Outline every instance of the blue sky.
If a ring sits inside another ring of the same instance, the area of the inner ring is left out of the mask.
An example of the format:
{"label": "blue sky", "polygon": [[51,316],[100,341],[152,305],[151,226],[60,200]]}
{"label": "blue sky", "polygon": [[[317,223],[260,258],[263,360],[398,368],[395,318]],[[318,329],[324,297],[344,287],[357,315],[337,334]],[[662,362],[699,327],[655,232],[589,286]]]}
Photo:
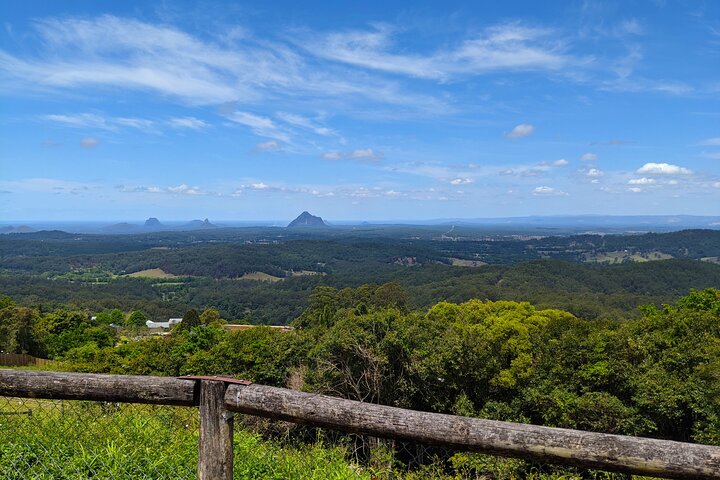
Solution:
{"label": "blue sky", "polygon": [[290,219],[304,209],[337,221],[579,214],[720,214],[720,1],[645,1],[469,2],[118,2],[96,1],[3,3],[0,37],[0,220],[139,220],[152,216],[171,221],[207,217],[218,220]]}

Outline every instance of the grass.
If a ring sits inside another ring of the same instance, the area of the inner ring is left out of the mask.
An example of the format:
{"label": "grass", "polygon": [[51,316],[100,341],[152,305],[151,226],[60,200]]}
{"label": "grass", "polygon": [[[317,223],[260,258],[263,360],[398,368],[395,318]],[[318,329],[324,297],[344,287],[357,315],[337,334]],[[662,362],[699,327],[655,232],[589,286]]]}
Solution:
{"label": "grass", "polygon": [[168,273],[158,267],[153,269],[148,269],[136,272],[126,275],[130,277],[151,278],[156,278],[154,279],[163,278],[161,279],[170,278],[182,278],[182,277]]}
{"label": "grass", "polygon": [[[0,397],[0,478],[11,480],[44,479],[173,479],[194,478],[197,467],[198,416],[196,408],[86,402],[56,401]],[[346,461],[344,449],[326,447],[320,444],[293,447],[266,440],[246,430],[236,429],[234,443],[235,454],[234,479],[366,479],[371,477]]]}
{"label": "grass", "polygon": [[239,277],[239,280],[265,281],[270,282],[277,282],[282,280],[282,278],[275,276],[262,272],[250,272],[243,275],[243,276]]}
{"label": "grass", "polygon": [[662,252],[655,251],[643,253],[632,253],[625,251],[612,251],[596,254],[585,254],[584,261],[591,263],[605,263],[612,264],[621,263],[625,261],[642,263],[643,262],[665,260],[674,258],[673,256]]}

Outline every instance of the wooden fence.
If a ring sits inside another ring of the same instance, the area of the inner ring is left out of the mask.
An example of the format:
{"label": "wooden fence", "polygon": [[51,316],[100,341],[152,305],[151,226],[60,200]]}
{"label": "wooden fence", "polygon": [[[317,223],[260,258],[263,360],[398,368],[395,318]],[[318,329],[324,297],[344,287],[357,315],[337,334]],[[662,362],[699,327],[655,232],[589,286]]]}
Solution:
{"label": "wooden fence", "polygon": [[46,359],[40,358],[27,354],[4,353],[0,353],[0,366],[34,366],[51,365],[53,361]]}
{"label": "wooden fence", "polygon": [[200,429],[198,475],[201,480],[232,478],[233,458],[233,421],[232,412],[236,412],[362,434],[552,463],[667,478],[720,479],[720,447],[635,437],[614,435],[415,411],[254,384],[249,382],[219,377],[158,377],[107,375],[14,370],[0,370],[0,396],[76,400],[87,400],[195,406],[200,406]]}

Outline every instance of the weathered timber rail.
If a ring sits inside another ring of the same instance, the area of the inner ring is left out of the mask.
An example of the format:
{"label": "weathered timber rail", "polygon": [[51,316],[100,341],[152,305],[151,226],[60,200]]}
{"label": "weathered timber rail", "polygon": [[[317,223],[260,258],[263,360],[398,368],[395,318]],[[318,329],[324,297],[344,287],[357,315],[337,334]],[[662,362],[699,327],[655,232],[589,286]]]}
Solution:
{"label": "weathered timber rail", "polygon": [[232,479],[232,412],[237,412],[357,433],[545,462],[668,478],[720,479],[720,447],[634,437],[605,434],[415,411],[254,384],[238,384],[219,377],[186,378],[150,377],[5,370],[0,370],[0,396],[200,406],[201,427],[199,451],[198,477],[202,479]]}

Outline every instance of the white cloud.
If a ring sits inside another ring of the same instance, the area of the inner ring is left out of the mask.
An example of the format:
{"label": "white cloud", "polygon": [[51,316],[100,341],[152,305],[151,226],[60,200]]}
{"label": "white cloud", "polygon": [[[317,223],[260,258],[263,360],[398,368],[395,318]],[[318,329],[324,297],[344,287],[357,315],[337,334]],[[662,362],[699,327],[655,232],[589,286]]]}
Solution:
{"label": "white cloud", "polygon": [[374,150],[370,148],[365,149],[357,149],[349,152],[348,157],[352,159],[361,160],[373,161],[374,162],[381,160],[383,156],[383,154]]}
{"label": "white cloud", "polygon": [[189,186],[185,184],[180,185],[175,187],[167,187],[167,191],[174,194],[195,195],[204,195],[207,193],[202,191],[199,187],[193,186]]}
{"label": "white cloud", "polygon": [[713,138],[709,138],[698,143],[698,145],[703,146],[720,146],[720,137],[715,137]]}
{"label": "white cloud", "polygon": [[533,195],[540,196],[564,196],[568,194],[560,190],[556,189],[552,187],[544,186],[540,186],[535,188],[532,192]]}
{"label": "white cloud", "polygon": [[592,153],[584,153],[580,158],[581,161],[596,161],[598,160],[598,156],[596,154]]}
{"label": "white cloud", "polygon": [[651,163],[653,162],[645,164],[636,171],[639,174],[648,174],[671,175],[683,175],[692,174],[692,171],[686,168],[671,164],[665,163]]}
{"label": "white cloud", "polygon": [[83,148],[87,148],[89,149],[94,148],[99,144],[99,140],[97,138],[91,137],[84,137],[80,142],[80,143]]}
{"label": "white cloud", "polygon": [[586,176],[591,177],[600,177],[604,175],[604,173],[600,170],[596,168],[592,168],[587,171]]}
{"label": "white cloud", "polygon": [[656,183],[656,180],[651,178],[641,177],[643,178],[636,179],[632,179],[628,181],[628,184],[633,185],[651,185]]}
{"label": "white cloud", "polygon": [[250,189],[255,190],[267,190],[271,188],[269,185],[262,182],[258,182],[260,183],[254,183],[249,186]]}
{"label": "white cloud", "polygon": [[461,185],[470,184],[474,182],[475,181],[469,178],[457,178],[450,181],[450,184],[455,185]]}
{"label": "white cloud", "polygon": [[256,144],[256,149],[262,151],[277,151],[281,150],[281,146],[279,142],[275,140],[271,140],[269,141],[263,142]]}
{"label": "white cloud", "polygon": [[719,188],[720,190],[720,182],[716,182],[711,185],[715,188]]}
{"label": "white cloud", "polygon": [[505,137],[509,139],[519,139],[527,136],[531,134],[535,131],[535,127],[530,124],[519,124],[513,128],[510,132],[506,133]]}
{"label": "white cloud", "polygon": [[639,193],[642,192],[642,189],[638,187],[630,187],[632,188],[628,188],[628,191],[635,193]]}
{"label": "white cloud", "polygon": [[553,162],[552,161],[552,166],[560,167],[565,166],[566,166],[570,163],[566,160],[564,159],[560,159]]}
{"label": "white cloud", "polygon": [[708,158],[716,160],[720,160],[720,152],[703,152],[703,156],[706,158]]}
{"label": "white cloud", "polygon": [[200,119],[190,116],[186,117],[174,117],[169,119],[167,124],[174,128],[183,128],[188,129],[199,130],[208,127],[209,125],[208,123]]}

